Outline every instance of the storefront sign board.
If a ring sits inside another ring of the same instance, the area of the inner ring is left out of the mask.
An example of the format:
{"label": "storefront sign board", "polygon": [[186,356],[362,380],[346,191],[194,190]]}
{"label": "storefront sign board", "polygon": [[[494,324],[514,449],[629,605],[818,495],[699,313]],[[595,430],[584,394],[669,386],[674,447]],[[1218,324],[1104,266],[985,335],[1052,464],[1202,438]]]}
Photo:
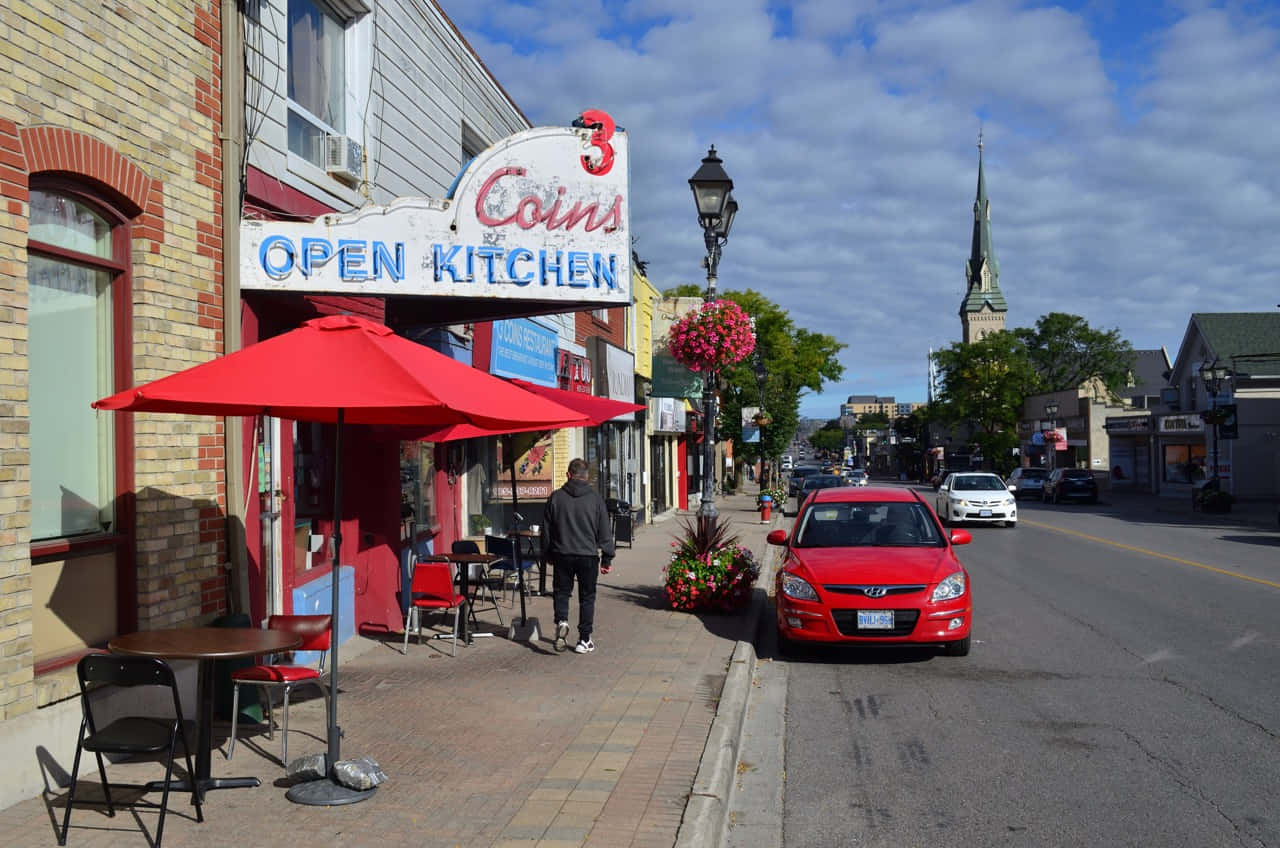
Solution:
{"label": "storefront sign board", "polygon": [[518,378],[540,385],[556,387],[556,357],[558,336],[556,332],[531,320],[524,318],[493,321],[490,373],[496,376]]}
{"label": "storefront sign board", "polygon": [[447,199],[398,198],[386,206],[370,206],[351,213],[326,215],[309,222],[248,220],[242,223],[241,289],[250,290],[389,296],[417,295],[554,302],[569,305],[628,305],[631,301],[631,265],[628,140],[624,131],[613,131],[611,119],[608,128],[541,127],[520,132],[488,148],[467,165]]}

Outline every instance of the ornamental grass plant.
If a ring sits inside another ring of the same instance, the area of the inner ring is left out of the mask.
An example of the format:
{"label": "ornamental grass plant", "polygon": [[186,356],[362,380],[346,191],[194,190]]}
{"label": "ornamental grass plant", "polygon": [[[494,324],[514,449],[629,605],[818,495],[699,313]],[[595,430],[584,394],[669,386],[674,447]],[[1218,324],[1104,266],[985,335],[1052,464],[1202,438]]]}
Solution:
{"label": "ornamental grass plant", "polygon": [[729,522],[719,520],[713,527],[685,518],[682,535],[672,542],[673,552],[670,562],[664,569],[664,589],[667,602],[672,609],[690,611],[734,611],[742,608],[750,602],[752,588],[761,568],[751,551],[738,543],[738,536],[729,532]]}

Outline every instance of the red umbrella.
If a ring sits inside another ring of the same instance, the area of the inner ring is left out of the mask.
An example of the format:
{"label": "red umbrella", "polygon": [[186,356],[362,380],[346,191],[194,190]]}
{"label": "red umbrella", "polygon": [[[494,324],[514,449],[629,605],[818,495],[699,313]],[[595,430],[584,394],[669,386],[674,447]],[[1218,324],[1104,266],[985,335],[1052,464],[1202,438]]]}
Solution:
{"label": "red umbrella", "polygon": [[[340,516],[342,512],[342,433],[344,423],[437,427],[462,424],[508,432],[533,427],[548,428],[583,418],[579,413],[394,334],[390,328],[356,316],[340,315],[309,320],[301,327],[167,377],[96,401],[93,407],[106,410],[234,416],[268,415],[295,420],[336,424],[334,507],[334,547],[341,551]],[[332,627],[328,729],[328,768],[338,762],[340,730],[337,724],[339,582],[335,573],[332,583]],[[321,794],[318,803],[340,802]]]}

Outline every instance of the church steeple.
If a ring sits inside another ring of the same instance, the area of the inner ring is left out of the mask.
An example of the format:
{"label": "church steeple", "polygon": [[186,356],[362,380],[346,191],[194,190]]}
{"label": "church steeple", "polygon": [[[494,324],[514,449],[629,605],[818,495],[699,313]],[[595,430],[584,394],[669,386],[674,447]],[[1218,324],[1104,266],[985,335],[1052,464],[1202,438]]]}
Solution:
{"label": "church steeple", "polygon": [[974,215],[971,254],[966,264],[967,291],[959,310],[964,343],[976,341],[989,333],[1004,329],[1004,321],[1007,305],[998,285],[999,267],[995,254],[991,232],[990,205],[986,188],[982,154],[983,150],[982,134],[980,129],[978,145],[979,157],[976,197],[973,208]]}

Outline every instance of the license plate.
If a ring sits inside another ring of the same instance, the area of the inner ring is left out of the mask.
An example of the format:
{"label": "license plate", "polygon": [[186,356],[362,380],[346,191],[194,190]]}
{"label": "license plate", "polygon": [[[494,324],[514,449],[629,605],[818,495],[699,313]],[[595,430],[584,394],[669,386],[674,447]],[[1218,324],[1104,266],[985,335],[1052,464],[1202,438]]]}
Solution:
{"label": "license plate", "polygon": [[991,517],[992,513],[991,509],[981,509],[980,512],[980,517]]}
{"label": "license plate", "polygon": [[857,625],[859,629],[894,629],[894,610],[876,610],[870,611],[858,610],[857,615]]}

